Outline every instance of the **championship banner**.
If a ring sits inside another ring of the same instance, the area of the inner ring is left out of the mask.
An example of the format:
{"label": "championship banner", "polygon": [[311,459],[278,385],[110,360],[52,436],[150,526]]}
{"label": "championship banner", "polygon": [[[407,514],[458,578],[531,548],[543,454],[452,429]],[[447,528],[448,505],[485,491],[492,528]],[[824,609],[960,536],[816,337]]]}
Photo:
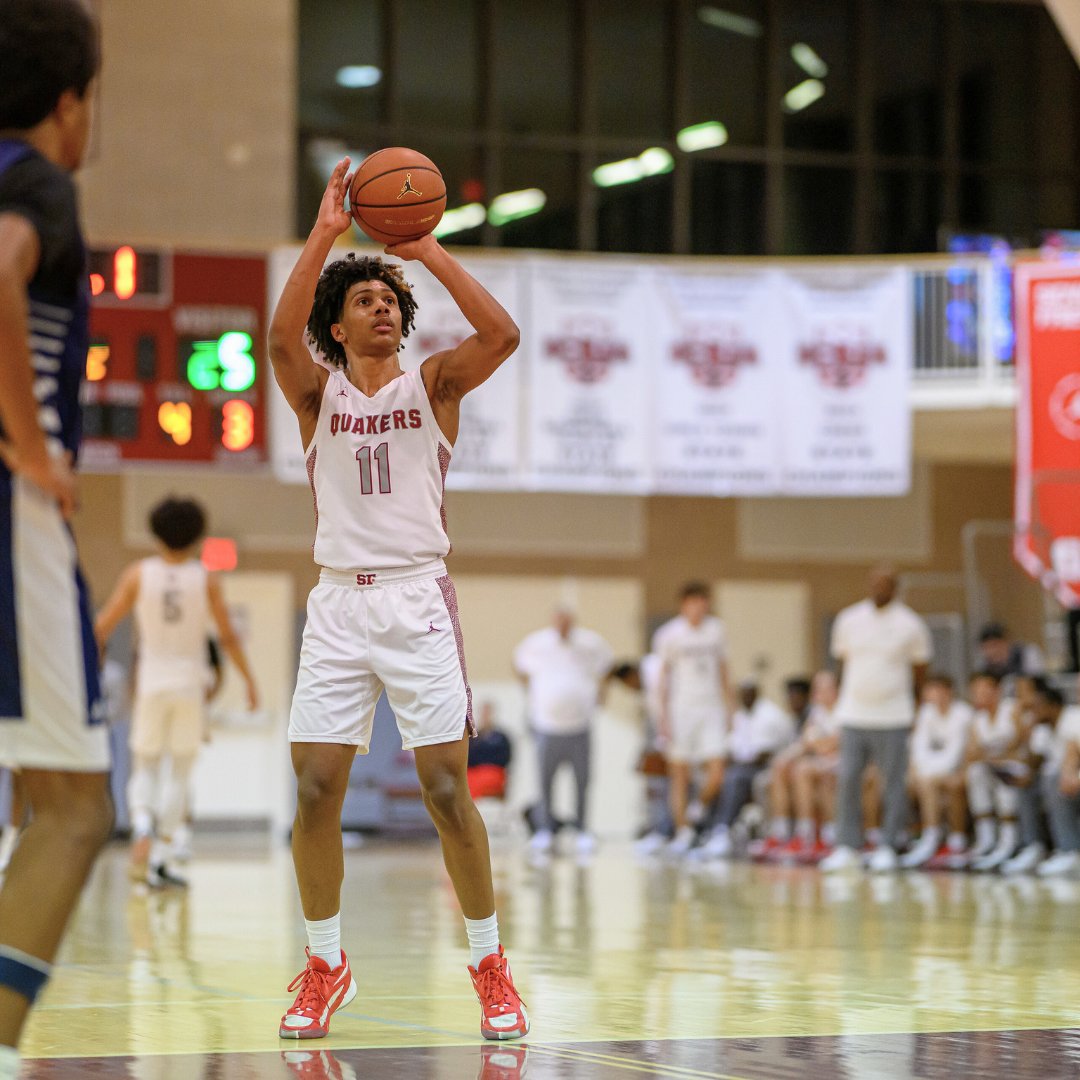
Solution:
{"label": "championship banner", "polygon": [[[463,398],[460,409],[460,426],[447,479],[447,489],[482,490],[520,488],[522,468],[521,421],[523,370],[523,348],[518,349],[489,380]],[[446,290],[419,262],[404,263],[404,272],[418,302],[415,329],[405,341],[400,364],[408,371],[434,353],[453,348],[474,332]],[[522,263],[494,258],[462,258],[462,265],[500,302],[521,327],[522,323]]]}
{"label": "championship banner", "polygon": [[786,271],[779,280],[777,321],[784,339],[778,371],[780,391],[776,400],[783,436],[781,489],[784,494],[811,496],[883,496],[904,494],[910,487],[911,457],[910,373],[911,357],[911,311],[908,274],[902,269],[836,267],[810,271]]}
{"label": "championship banner", "polygon": [[670,494],[733,495],[774,495],[780,487],[780,417],[776,405],[781,390],[776,363],[782,342],[777,339],[775,303],[777,276],[771,272],[690,271],[661,269],[653,271],[657,292],[663,302],[653,308],[661,319],[653,385],[654,490]]}
{"label": "championship banner", "polygon": [[523,346],[528,364],[529,440],[527,482],[534,489],[574,492],[641,493],[648,487],[652,439],[650,365],[655,365],[657,303],[646,287],[650,277],[645,268],[627,262],[529,259],[529,324],[523,328]]}
{"label": "championship banner", "polygon": [[1056,264],[1021,263],[1015,271],[1017,330],[1016,372],[1018,395],[1016,414],[1015,533],[1014,556],[1023,568],[1069,608],[1080,607],[1080,267]]}

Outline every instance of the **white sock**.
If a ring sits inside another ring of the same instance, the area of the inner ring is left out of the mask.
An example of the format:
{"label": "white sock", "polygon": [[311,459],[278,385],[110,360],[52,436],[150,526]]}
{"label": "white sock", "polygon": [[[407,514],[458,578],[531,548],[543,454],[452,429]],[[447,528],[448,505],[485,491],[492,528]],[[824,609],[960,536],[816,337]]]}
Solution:
{"label": "white sock", "polygon": [[468,937],[471,957],[470,962],[472,967],[478,969],[481,962],[490,955],[498,952],[499,944],[499,936],[497,914],[493,913],[489,918],[478,920],[464,919]]}
{"label": "white sock", "polygon": [[790,838],[792,822],[790,818],[782,817],[775,817],[773,821],[770,833],[770,836],[777,841],[785,842]]}
{"label": "white sock", "polygon": [[821,834],[824,845],[831,847],[835,846],[836,836],[836,827],[834,822],[827,822],[822,825]]}
{"label": "white sock", "polygon": [[955,853],[963,852],[966,848],[967,844],[967,836],[961,832],[954,832],[949,834],[947,844],[949,851]]}
{"label": "white sock", "polygon": [[18,1052],[14,1047],[0,1046],[0,1080],[16,1080],[19,1071],[20,1059]]}
{"label": "white sock", "polygon": [[919,841],[919,847],[932,849],[935,853],[940,846],[942,837],[940,827],[935,826],[926,828],[921,835]]}
{"label": "white sock", "polygon": [[815,838],[816,830],[814,819],[800,819],[797,824],[796,829],[796,834],[799,840],[805,844],[812,844]]}
{"label": "white sock", "polygon": [[1002,822],[999,837],[999,846],[1003,848],[1009,847],[1014,848],[1017,846],[1019,837],[1018,832],[1018,826],[1016,821],[1007,821]]}
{"label": "white sock", "polygon": [[990,817],[981,817],[976,820],[975,827],[976,832],[975,843],[976,847],[980,849],[989,849],[995,843],[995,823]]}
{"label": "white sock", "polygon": [[317,921],[305,920],[310,953],[326,962],[332,971],[339,968],[343,961],[341,951],[340,912],[328,919]]}

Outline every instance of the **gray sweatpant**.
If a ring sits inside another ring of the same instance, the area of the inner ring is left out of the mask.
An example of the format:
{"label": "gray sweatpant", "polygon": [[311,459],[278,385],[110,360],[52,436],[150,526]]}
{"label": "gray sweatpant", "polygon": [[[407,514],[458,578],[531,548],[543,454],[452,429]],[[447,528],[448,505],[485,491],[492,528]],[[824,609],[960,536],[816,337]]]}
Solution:
{"label": "gray sweatpant", "polygon": [[837,814],[838,844],[859,850],[863,843],[862,794],[863,773],[868,765],[876,763],[882,774],[884,783],[883,800],[883,840],[886,845],[896,848],[908,814],[906,783],[910,726],[888,729],[878,729],[844,726],[841,735]]}
{"label": "gray sweatpant", "polygon": [[555,823],[551,810],[554,779],[559,767],[564,764],[569,764],[574,773],[576,790],[576,810],[575,825],[580,829],[585,829],[590,761],[590,733],[586,731],[578,734],[567,735],[537,734],[537,748],[540,770],[541,792],[541,826],[553,830]]}

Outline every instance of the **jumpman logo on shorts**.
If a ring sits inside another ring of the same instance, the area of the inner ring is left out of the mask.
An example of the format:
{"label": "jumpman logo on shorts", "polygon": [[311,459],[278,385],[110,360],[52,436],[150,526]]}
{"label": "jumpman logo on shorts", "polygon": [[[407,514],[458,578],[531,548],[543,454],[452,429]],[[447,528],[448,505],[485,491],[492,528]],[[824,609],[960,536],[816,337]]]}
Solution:
{"label": "jumpman logo on shorts", "polygon": [[429,634],[435,632],[442,632],[442,628],[435,627],[433,622],[429,621],[429,627],[426,633]]}
{"label": "jumpman logo on shorts", "polygon": [[422,198],[423,193],[413,187],[411,179],[411,173],[406,173],[406,177],[401,189],[396,199],[400,199],[407,194],[412,194]]}

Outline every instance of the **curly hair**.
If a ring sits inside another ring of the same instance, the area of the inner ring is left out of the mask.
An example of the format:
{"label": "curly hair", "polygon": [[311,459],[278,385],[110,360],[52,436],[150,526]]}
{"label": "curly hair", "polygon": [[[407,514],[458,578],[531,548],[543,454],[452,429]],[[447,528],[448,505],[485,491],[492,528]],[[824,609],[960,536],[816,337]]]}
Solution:
{"label": "curly hair", "polygon": [[206,518],[204,508],[194,499],[169,496],[153,508],[149,520],[151,531],[169,550],[180,551],[193,545],[204,535],[206,527]]}
{"label": "curly hair", "polygon": [[352,252],[343,259],[336,260],[325,267],[318,281],[312,308],[307,325],[308,339],[329,362],[337,366],[345,366],[346,358],[342,345],[332,337],[331,326],[341,320],[345,299],[350,287],[360,281],[377,280],[388,286],[395,293],[401,314],[403,338],[408,336],[413,327],[417,303],[399,265],[387,263],[377,256],[356,257]]}

